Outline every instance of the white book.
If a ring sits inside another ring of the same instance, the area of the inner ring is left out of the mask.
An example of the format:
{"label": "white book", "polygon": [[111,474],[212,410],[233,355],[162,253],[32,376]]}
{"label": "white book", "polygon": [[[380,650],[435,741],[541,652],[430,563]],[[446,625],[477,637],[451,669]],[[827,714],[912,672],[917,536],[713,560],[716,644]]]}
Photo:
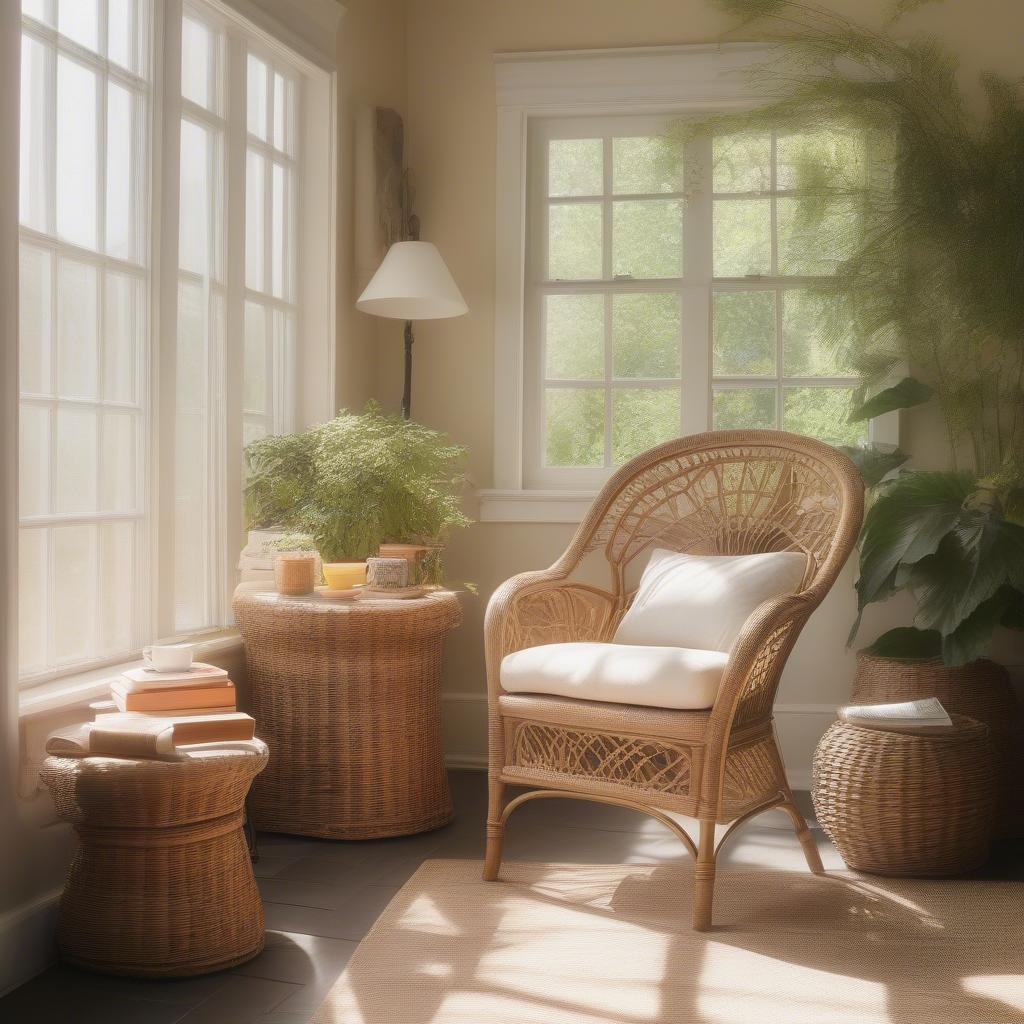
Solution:
{"label": "white book", "polygon": [[839,709],[839,718],[851,724],[880,729],[924,731],[929,730],[945,730],[952,727],[952,721],[940,701],[934,697],[912,701],[886,704],[847,706]]}
{"label": "white book", "polygon": [[126,692],[165,688],[178,688],[192,685],[205,686],[227,685],[228,675],[226,670],[206,663],[196,662],[187,670],[168,672],[159,672],[151,668],[141,667],[129,669],[122,673],[121,678]]}

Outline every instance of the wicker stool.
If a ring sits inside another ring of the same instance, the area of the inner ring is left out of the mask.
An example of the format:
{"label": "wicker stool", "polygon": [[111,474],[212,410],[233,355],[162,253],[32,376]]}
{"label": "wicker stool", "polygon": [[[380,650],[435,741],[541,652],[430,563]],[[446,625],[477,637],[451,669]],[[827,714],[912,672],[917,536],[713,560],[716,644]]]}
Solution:
{"label": "wicker stool", "polygon": [[48,757],[40,775],[52,792],[59,815],[73,823],[81,841],[59,907],[58,942],[63,958],[74,965],[108,973],[156,977],[189,976],[223,969],[246,961],[262,950],[265,936],[262,907],[242,830],[243,804],[253,778],[267,764],[267,747],[258,740],[238,749],[210,748],[179,761],[133,760],[94,757],[79,759]]}
{"label": "wicker stool", "polygon": [[263,830],[349,840],[397,836],[435,829],[451,820],[453,813],[442,746],[440,667],[444,636],[460,621],[460,605],[455,593],[439,591],[415,600],[369,599],[339,602],[321,598],[286,598],[275,594],[237,590],[232,607],[244,639],[252,710],[275,755],[268,769],[254,784],[252,806],[255,825]]}
{"label": "wicker stool", "polygon": [[996,757],[986,726],[969,717],[953,715],[954,731],[938,734],[913,734],[864,728],[843,722],[834,722],[819,742],[813,760],[812,793],[817,819],[850,868],[890,876],[939,876],[961,874],[986,862],[994,825],[997,785]]}

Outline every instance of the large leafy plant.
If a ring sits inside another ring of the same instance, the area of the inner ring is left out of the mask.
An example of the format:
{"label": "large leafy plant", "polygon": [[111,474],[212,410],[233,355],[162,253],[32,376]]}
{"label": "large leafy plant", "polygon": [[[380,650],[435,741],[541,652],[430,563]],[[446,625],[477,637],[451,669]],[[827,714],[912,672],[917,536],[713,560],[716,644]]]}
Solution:
{"label": "large leafy plant", "polygon": [[459,505],[466,449],[450,443],[445,436],[420,424],[384,414],[372,402],[362,414],[343,412],[334,420],[291,435],[260,438],[245,449],[249,473],[246,489],[246,514],[249,528],[276,528],[308,535],[326,562],[372,556],[382,542],[420,543],[434,546],[442,544],[450,531],[469,524]]}
{"label": "large leafy plant", "polygon": [[[788,168],[800,210],[792,226],[797,243],[842,253],[834,277],[818,286],[825,345],[848,352],[865,382],[864,401],[850,418],[861,421],[891,410],[931,404],[939,409],[953,468],[946,472],[907,472],[905,453],[867,448],[854,453],[875,493],[862,536],[858,610],[904,589],[913,592],[917,605],[915,628],[900,628],[881,636],[872,649],[897,658],[941,655],[948,664],[962,663],[979,656],[997,625],[1024,626],[1024,104],[1019,83],[984,74],[985,114],[973,117],[957,86],[955,61],[928,37],[902,42],[817,7],[787,0],[718,0],[721,7],[786,45],[779,58],[756,73],[778,99],[756,112],[716,120],[715,129],[811,133],[822,143],[805,147]],[[895,19],[928,0],[899,0],[893,9]],[[855,245],[849,246],[851,217],[856,221]]]}

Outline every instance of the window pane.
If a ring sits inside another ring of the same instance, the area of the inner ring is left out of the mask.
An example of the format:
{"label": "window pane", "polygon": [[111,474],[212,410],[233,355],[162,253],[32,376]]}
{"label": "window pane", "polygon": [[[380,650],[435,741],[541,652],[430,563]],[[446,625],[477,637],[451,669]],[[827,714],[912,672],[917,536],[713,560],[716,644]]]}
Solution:
{"label": "window pane", "polygon": [[212,93],[214,50],[214,39],[210,30],[204,25],[186,16],[182,23],[182,77],[181,82],[182,96],[207,109],[215,110],[217,106]]}
{"label": "window pane", "polygon": [[47,530],[38,528],[19,529],[18,602],[18,649],[19,669],[21,674],[40,671],[45,668],[48,660],[46,628],[49,618],[47,603],[48,585]]}
{"label": "window pane", "polygon": [[546,388],[545,393],[545,464],[549,466],[602,466],[604,457],[604,391],[596,389]]}
{"label": "window pane", "polygon": [[136,10],[136,0],[108,0],[108,32],[107,55],[111,61],[131,71],[137,72],[141,70],[138,63],[135,33],[133,26],[133,19],[138,16]]}
{"label": "window pane", "polygon": [[268,435],[270,432],[265,418],[246,416],[243,421],[243,448],[255,441]]}
{"label": "window pane", "polygon": [[853,331],[851,324],[845,324],[838,337],[825,338],[828,308],[823,297],[805,289],[795,289],[783,292],[783,327],[784,371],[786,376],[857,376],[852,360]]}
{"label": "window pane", "polygon": [[286,282],[289,277],[291,247],[289,207],[290,175],[283,166],[273,162],[272,166],[271,225],[271,289],[274,296],[280,298],[286,298]]}
{"label": "window pane", "polygon": [[97,77],[93,72],[62,56],[57,57],[57,112],[56,157],[57,185],[56,208],[58,235],[84,248],[97,249]]}
{"label": "window pane", "polygon": [[776,322],[775,293],[768,291],[737,291],[733,292],[715,292],[713,298],[714,324],[714,374],[720,376],[774,375],[776,366]]}
{"label": "window pane", "polygon": [[59,261],[58,294],[58,342],[57,391],[63,397],[98,398],[98,272],[92,265],[64,259]]}
{"label": "window pane", "polygon": [[56,436],[55,440],[56,480],[54,511],[58,513],[89,513],[97,510],[97,413],[92,409],[82,409],[71,406],[58,407],[56,415]]}
{"label": "window pane", "polygon": [[54,612],[51,632],[55,658],[59,661],[83,660],[96,654],[95,635],[97,585],[97,528],[94,524],[53,528],[52,600]]}
{"label": "window pane", "polygon": [[747,192],[768,191],[771,186],[771,138],[768,134],[748,133],[739,133],[725,136],[716,136],[713,141],[713,188],[715,192]]}
{"label": "window pane", "polygon": [[213,141],[210,131],[194,122],[182,120],[181,128],[179,233],[179,261],[182,268],[206,276],[213,276],[211,236],[213,212],[210,175]]}
{"label": "window pane", "polygon": [[773,429],[777,426],[776,415],[776,393],[774,388],[729,388],[731,389],[715,389],[713,401],[713,424],[715,429]]}
{"label": "window pane", "polygon": [[714,276],[719,277],[738,277],[769,274],[771,270],[771,199],[714,200]]}
{"label": "window pane", "polygon": [[679,295],[671,293],[630,293],[614,295],[612,302],[612,331],[614,376],[618,378],[630,377],[653,378],[678,378],[680,374],[681,308]]}
{"label": "window pane", "polygon": [[269,139],[268,124],[267,94],[268,86],[268,66],[253,54],[249,54],[247,65],[247,121],[248,131],[262,140]]}
{"label": "window pane", "polygon": [[58,0],[58,31],[66,37],[95,52],[99,52],[99,0]]}
{"label": "window pane", "polygon": [[135,234],[140,221],[135,197],[135,143],[136,121],[135,98],[130,92],[111,81],[108,86],[107,167],[106,198],[106,242],[107,252],[119,258],[134,260],[139,254]]}
{"label": "window pane", "polygon": [[99,526],[99,600],[98,645],[100,652],[109,655],[130,650],[132,646],[134,613],[137,589],[133,574],[135,558],[135,526],[132,522],[120,523],[107,523]]}
{"label": "window pane", "polygon": [[834,445],[854,445],[866,438],[867,427],[864,422],[850,423],[846,421],[853,407],[854,388],[820,387],[785,388],[783,424],[785,430],[814,437]]}
{"label": "window pane", "polygon": [[45,407],[22,403],[19,418],[19,511],[22,516],[43,515],[49,511],[49,499],[50,410]]}
{"label": "window pane", "polygon": [[551,295],[546,298],[544,339],[545,347],[545,376],[550,379],[595,379],[604,377],[604,320],[605,300],[602,294],[582,295]]}
{"label": "window pane", "polygon": [[834,201],[821,210],[814,207],[809,201],[783,197],[777,200],[778,244],[779,273],[788,275],[817,276],[834,274],[840,262],[851,257],[856,249],[858,220],[854,203],[847,201]]}
{"label": "window pane", "polygon": [[682,202],[677,200],[653,200],[649,201],[622,201],[613,203],[613,275],[618,276],[629,276],[637,279],[682,277]]}
{"label": "window pane", "polygon": [[614,463],[620,464],[666,440],[678,436],[680,419],[679,392],[675,389],[647,389],[614,390],[612,396],[612,442]]}
{"label": "window pane", "polygon": [[39,231],[48,231],[47,181],[51,160],[47,138],[47,113],[49,102],[49,61],[52,57],[44,46],[30,37],[23,35],[21,61],[20,138],[20,178],[19,199],[20,219],[22,223]]}
{"label": "window pane", "polygon": [[48,0],[22,0],[21,8],[23,14],[28,15],[43,23],[52,25],[52,15],[49,9],[50,6]]}
{"label": "window pane", "polygon": [[673,192],[682,192],[682,147],[671,140],[658,136],[614,138],[612,142],[613,152],[613,193],[618,194]]}
{"label": "window pane", "polygon": [[246,257],[246,286],[254,290],[261,291],[265,290],[265,270],[264,266],[265,242],[265,207],[264,198],[266,162],[262,156],[250,150],[247,155],[246,202],[246,233],[245,237]]}
{"label": "window pane", "polygon": [[777,188],[782,189],[795,189],[800,180],[807,181],[809,170],[817,182],[823,180],[833,187],[856,187],[863,184],[866,176],[866,155],[863,137],[859,135],[831,130],[822,130],[814,132],[779,136],[776,145],[777,171]]}
{"label": "window pane", "polygon": [[548,195],[553,197],[564,196],[593,196],[603,194],[603,139],[562,139],[549,142]]}
{"label": "window pane", "polygon": [[129,275],[107,272],[105,285],[106,289],[105,323],[103,339],[104,352],[103,367],[103,397],[108,400],[129,403],[137,402],[136,381],[137,353],[144,351],[148,337],[147,320],[143,306],[144,287],[141,280]]}
{"label": "window pane", "polygon": [[136,419],[133,414],[122,412],[105,412],[102,419],[100,477],[100,508],[105,511],[128,512],[137,510],[136,482],[139,477],[135,450],[136,430]]}
{"label": "window pane", "polygon": [[244,412],[249,413],[267,414],[270,410],[268,403],[268,332],[267,311],[263,306],[247,301],[245,307],[244,397]]}
{"label": "window pane", "polygon": [[23,392],[38,394],[51,394],[52,312],[52,262],[48,251],[22,244],[20,249],[19,270],[19,322],[20,348],[19,365],[20,387]]}
{"label": "window pane", "polygon": [[571,204],[551,204],[549,208],[548,278],[552,280],[599,279],[603,277],[602,244],[603,211],[599,203],[575,203]]}
{"label": "window pane", "polygon": [[209,507],[207,484],[210,449],[205,412],[208,400],[207,314],[203,287],[182,282],[179,286],[175,405],[175,478],[174,533],[175,555],[174,597],[174,629],[181,631],[207,626],[206,578],[211,566],[206,520]]}
{"label": "window pane", "polygon": [[286,433],[295,430],[294,411],[296,343],[296,314],[278,309],[273,311],[273,364],[270,371],[272,385],[271,402],[273,409],[273,428],[275,433]]}

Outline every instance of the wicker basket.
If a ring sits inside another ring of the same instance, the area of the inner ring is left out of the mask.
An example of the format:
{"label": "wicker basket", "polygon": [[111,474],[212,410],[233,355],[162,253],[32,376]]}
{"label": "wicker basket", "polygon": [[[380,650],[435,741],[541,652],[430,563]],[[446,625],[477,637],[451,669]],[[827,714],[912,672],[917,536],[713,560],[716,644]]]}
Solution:
{"label": "wicker basket", "polygon": [[813,759],[812,793],[817,819],[850,868],[883,875],[904,876],[946,876],[970,871],[986,861],[993,831],[997,770],[994,750],[985,725],[967,717],[953,715],[955,730],[944,734],[916,735],[865,728],[835,721],[820,740]]}
{"label": "wicker basket", "polygon": [[267,765],[267,748],[257,740],[250,750],[209,750],[181,761],[48,757],[40,775],[53,794],[57,812],[74,825],[81,841],[60,903],[57,938],[63,959],[75,965],[107,973],[155,977],[189,976],[220,970],[244,962],[262,951],[265,937],[263,911],[242,829],[243,805],[253,777]]}
{"label": "wicker basket", "polygon": [[995,835],[1004,838],[1024,836],[1024,788],[1020,783],[1024,767],[1024,714],[1013,692],[1007,671],[1003,666],[986,659],[979,659],[962,666],[947,666],[936,660],[904,661],[874,656],[861,651],[858,658],[851,700],[853,704],[887,703],[937,697],[950,714],[968,716],[988,726],[998,765],[998,787]]}

